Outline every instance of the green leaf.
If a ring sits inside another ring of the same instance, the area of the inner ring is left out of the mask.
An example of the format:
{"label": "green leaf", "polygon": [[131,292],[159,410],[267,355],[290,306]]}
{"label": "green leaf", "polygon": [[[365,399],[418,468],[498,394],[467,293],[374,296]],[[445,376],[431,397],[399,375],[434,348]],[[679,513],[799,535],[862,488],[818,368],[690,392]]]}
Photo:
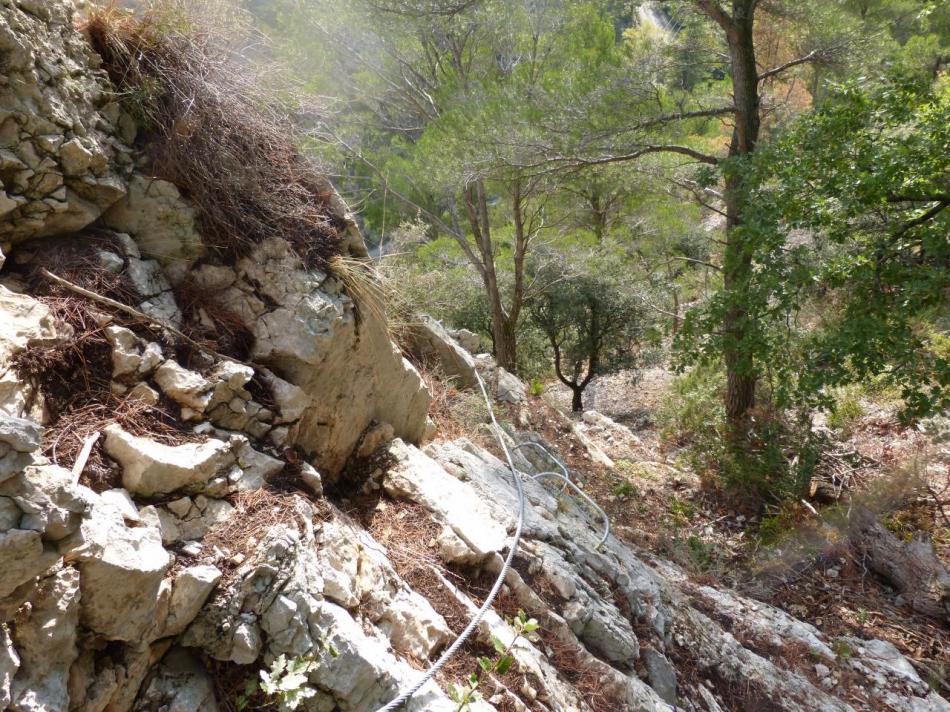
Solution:
{"label": "green leaf", "polygon": [[514,658],[509,655],[505,655],[498,660],[495,667],[498,674],[503,675],[507,674],[511,668],[514,662]]}
{"label": "green leaf", "polygon": [[490,638],[494,648],[497,652],[503,654],[507,652],[507,645],[500,640],[497,636],[491,635]]}

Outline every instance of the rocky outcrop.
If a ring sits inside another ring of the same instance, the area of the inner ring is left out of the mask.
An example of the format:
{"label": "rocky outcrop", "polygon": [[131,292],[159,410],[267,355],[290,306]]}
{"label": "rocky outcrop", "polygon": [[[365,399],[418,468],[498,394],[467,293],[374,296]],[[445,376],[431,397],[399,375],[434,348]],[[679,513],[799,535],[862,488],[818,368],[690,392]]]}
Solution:
{"label": "rocky outcrop", "polygon": [[[468,440],[437,441],[420,450],[429,399],[419,375],[393,345],[379,314],[355,300],[339,278],[309,266],[283,240],[268,239],[227,264],[202,250],[196,213],[173,185],[130,170],[133,127],[114,103],[65,1],[0,0],[0,182],[0,246],[4,255],[0,304],[0,708],[20,712],[211,712],[234,705],[235,699],[216,699],[216,674],[240,685],[281,658],[313,661],[300,682],[315,691],[300,708],[311,712],[373,712],[415,682],[477,612],[509,549],[519,506],[518,491],[504,462]],[[600,545],[603,523],[576,498],[531,478],[552,463],[525,450],[517,456],[526,498],[523,536],[498,598],[451,664],[417,693],[405,710],[454,712],[447,685],[462,681],[496,645],[509,647],[514,663],[508,674],[486,675],[473,710],[574,712],[763,709],[791,711],[868,709],[879,703],[899,712],[948,711],[896,649],[879,641],[833,640],[785,613],[730,592],[696,584],[675,567],[612,536]],[[150,318],[145,322],[99,300],[86,304],[75,333],[54,320],[49,305],[26,293],[39,273],[23,240],[52,235],[84,248],[80,265]],[[85,429],[79,438],[43,408],[44,394],[18,380],[14,360],[25,350],[95,341],[86,383],[104,402],[86,403],[72,423]],[[418,350],[440,360],[459,386],[474,386],[480,373],[494,397],[516,410],[527,400],[525,384],[484,357],[472,357],[478,338],[431,323]],[[228,357],[167,327],[212,334],[221,316],[247,340]],[[326,181],[329,212],[341,226],[346,254],[365,257],[365,247],[345,206]],[[625,434],[610,420],[589,418],[586,434],[619,458]],[[539,620],[540,632],[518,636],[510,616],[520,609]],[[507,443],[544,441],[510,427]],[[97,463],[96,492],[90,488],[88,456]],[[79,453],[60,447],[71,436],[85,445]],[[347,498],[329,501],[322,496],[324,483]],[[356,459],[352,479],[340,482],[340,471]],[[175,296],[199,294],[187,305]]]}
{"label": "rocky outcrop", "polygon": [[462,347],[443,325],[429,315],[420,315],[416,323],[412,324],[409,330],[410,347],[416,357],[422,361],[431,363],[442,372],[445,378],[461,388],[476,387],[477,381],[475,373],[476,363],[472,354]]}
{"label": "rocky outcrop", "polygon": [[240,260],[231,274],[220,269],[197,271],[193,278],[222,305],[238,315],[253,329],[254,341],[251,357],[270,369],[269,379],[281,409],[280,445],[297,445],[314,458],[314,464],[331,478],[339,472],[366,431],[374,422],[391,424],[395,435],[416,442],[424,436],[429,396],[417,372],[392,344],[385,325],[372,310],[361,310],[345,292],[342,284],[332,276],[306,269],[287,243],[276,239],[260,245],[250,257]]}
{"label": "rocky outcrop", "polygon": [[71,3],[18,0],[5,3],[0,13],[0,53],[3,57],[3,80],[0,84],[0,242],[17,242],[32,238],[78,231],[95,221],[103,212],[126,194],[125,178],[132,163],[131,151],[119,135],[130,132],[130,124],[94,69],[99,61],[82,37],[73,30],[74,17]]}
{"label": "rocky outcrop", "polygon": [[[0,325],[0,363],[8,367],[16,354],[29,346],[38,347],[55,343],[68,334],[68,330],[56,323],[46,305],[27,295],[15,293],[0,284],[0,311],[3,315]],[[6,367],[0,370],[0,412],[14,417],[31,416],[41,421],[44,416],[41,403],[30,385],[21,381],[13,369]]]}

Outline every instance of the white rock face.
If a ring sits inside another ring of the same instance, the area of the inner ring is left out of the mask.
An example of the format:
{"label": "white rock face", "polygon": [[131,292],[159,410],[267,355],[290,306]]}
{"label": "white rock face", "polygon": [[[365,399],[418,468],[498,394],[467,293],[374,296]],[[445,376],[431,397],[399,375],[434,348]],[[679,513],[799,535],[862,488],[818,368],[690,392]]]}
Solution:
{"label": "white rock face", "polygon": [[155,380],[164,393],[177,403],[183,406],[190,408],[199,414],[204,412],[210,401],[213,384],[199,374],[184,368],[171,359],[162,364],[155,374]]}
{"label": "white rock face", "polygon": [[123,486],[135,495],[152,496],[174,492],[191,486],[202,485],[224,472],[234,463],[234,455],[229,443],[217,440],[171,446],[146,438],[132,436],[115,423],[105,429],[105,450],[121,465]]}
{"label": "white rock face", "polygon": [[161,638],[176,636],[183,632],[198,614],[201,608],[222,576],[221,571],[211,565],[197,565],[185,569],[173,580],[167,620],[155,636]]}
{"label": "white rock face", "polygon": [[[268,531],[251,557],[237,570],[237,579],[225,590],[218,593],[186,632],[181,642],[188,647],[199,647],[215,658],[249,663],[262,654],[266,662],[281,654],[293,657],[315,653],[321,664],[309,677],[324,693],[322,701],[347,712],[373,710],[395,695],[398,688],[414,679],[415,671],[394,656],[389,646],[403,644],[411,650],[426,654],[448,639],[445,623],[422,598],[414,595],[395,573],[375,543],[336,513],[331,520],[313,525],[311,508],[302,500],[297,500],[297,522],[294,526],[278,525]],[[455,710],[445,694],[429,684],[408,709],[417,710]],[[335,659],[325,651],[319,638],[324,635],[340,654]]]}
{"label": "white rock face", "polygon": [[163,360],[161,347],[155,343],[149,343],[139,338],[129,329],[117,326],[108,326],[105,330],[106,337],[113,346],[112,360],[113,364],[113,379],[120,380],[141,380],[155,370]]}
{"label": "white rock face", "polygon": [[110,640],[139,641],[154,622],[162,581],[172,559],[162,546],[160,530],[140,522],[127,523],[127,514],[123,508],[100,498],[81,527],[81,545],[68,557],[78,563],[81,592],[81,619],[83,626]]}
{"label": "white rock face", "polygon": [[183,199],[175,186],[167,181],[137,173],[130,178],[127,194],[114,204],[103,216],[103,221],[107,226],[132,236],[144,256],[156,260],[166,267],[174,267],[173,272],[186,270],[189,264],[203,253],[203,246],[195,224],[196,216],[194,208]]}
{"label": "white rock face", "polygon": [[[396,351],[387,331],[369,309],[357,316],[355,306],[336,281],[322,274],[305,270],[284,241],[274,239],[260,245],[252,255],[238,262],[235,282],[218,295],[223,305],[242,315],[255,334],[252,359],[269,365],[274,374],[295,388],[282,388],[278,403],[288,406],[282,417],[289,422],[298,411],[300,415],[287,429],[286,444],[299,446],[315,458],[315,463],[330,480],[339,472],[371,422],[390,423],[396,436],[416,442],[424,435],[429,396],[414,368]],[[264,299],[277,306],[265,306]]]}
{"label": "white rock face", "polygon": [[42,580],[31,597],[29,611],[24,620],[18,620],[13,638],[20,663],[12,685],[12,705],[8,708],[14,712],[66,712],[69,703],[68,688],[69,669],[79,654],[76,646],[79,614],[79,572],[70,568],[65,568]]}
{"label": "white rock face", "polygon": [[433,361],[449,380],[461,388],[473,387],[477,385],[477,379],[475,371],[476,363],[472,354],[460,345],[445,327],[429,315],[420,315],[417,323],[412,325],[410,337],[414,354]]}
{"label": "white rock face", "polygon": [[0,241],[16,241],[77,231],[91,223],[126,193],[125,180],[132,162],[129,148],[115,135],[120,113],[119,105],[108,98],[100,79],[89,70],[95,63],[91,49],[74,27],[73,4],[61,2],[7,2],[0,6],[0,50],[4,57],[4,80],[0,89],[0,169],[4,176],[0,191]]}

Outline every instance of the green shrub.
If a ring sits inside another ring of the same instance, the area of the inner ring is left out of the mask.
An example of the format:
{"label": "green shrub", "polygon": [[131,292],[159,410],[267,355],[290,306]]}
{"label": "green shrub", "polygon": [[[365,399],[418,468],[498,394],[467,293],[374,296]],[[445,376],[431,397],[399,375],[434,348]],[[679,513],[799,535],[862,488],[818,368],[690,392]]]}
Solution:
{"label": "green shrub", "polygon": [[779,412],[768,407],[755,408],[751,414],[747,430],[738,439],[728,433],[722,397],[725,381],[722,370],[699,365],[684,376],[675,380],[658,416],[663,438],[686,448],[685,458],[690,468],[706,480],[715,482],[751,505],[799,498],[806,490],[821,454],[824,442],[814,435],[806,421],[796,421],[791,413]]}
{"label": "green shrub", "polygon": [[618,497],[623,498],[635,497],[639,496],[639,491],[637,487],[627,479],[625,479],[612,489],[612,494]]}
{"label": "green shrub", "polygon": [[825,439],[813,433],[808,423],[791,422],[781,414],[772,413],[760,409],[754,413],[750,427],[740,443],[723,443],[718,452],[718,475],[725,487],[751,504],[799,499],[805,494],[826,445]]}
{"label": "green shrub", "polygon": [[721,369],[705,366],[698,366],[686,374],[674,380],[670,391],[662,403],[657,417],[663,437],[678,444],[687,444],[696,440],[721,435],[724,430],[725,414],[722,397],[725,386],[724,374]]}
{"label": "green shrub", "polygon": [[827,423],[830,428],[839,432],[846,437],[850,435],[858,421],[865,415],[865,410],[860,400],[860,389],[855,386],[849,386],[838,390],[835,396],[834,404],[828,414]]}
{"label": "green shrub", "polygon": [[539,378],[535,378],[531,380],[529,388],[529,395],[533,397],[539,397],[543,394],[544,390],[544,384]]}

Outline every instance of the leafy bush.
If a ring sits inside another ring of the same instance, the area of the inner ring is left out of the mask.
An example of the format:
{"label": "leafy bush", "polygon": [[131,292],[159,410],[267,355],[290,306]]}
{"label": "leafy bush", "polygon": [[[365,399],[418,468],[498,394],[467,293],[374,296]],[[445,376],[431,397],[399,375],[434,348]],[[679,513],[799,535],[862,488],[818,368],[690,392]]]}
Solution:
{"label": "leafy bush", "polygon": [[524,611],[519,610],[517,617],[508,621],[516,633],[510,643],[506,644],[493,634],[491,640],[496,653],[494,658],[483,656],[477,658],[478,670],[470,675],[466,681],[460,685],[450,684],[448,690],[450,698],[457,704],[456,712],[470,712],[472,704],[482,699],[479,688],[483,674],[503,676],[509,673],[516,662],[510,652],[518,640],[524,638],[535,641],[540,626],[536,619],[528,617]]}
{"label": "leafy bush", "polygon": [[865,414],[865,410],[860,400],[860,392],[858,388],[853,386],[842,388],[837,391],[834,403],[828,414],[827,421],[828,426],[834,430],[839,431],[846,437],[850,435],[856,422]]}
{"label": "leafy bush", "polygon": [[682,445],[701,439],[717,436],[723,432],[725,413],[721,397],[725,387],[725,379],[722,370],[701,364],[684,375],[674,380],[669,393],[662,403],[657,417],[662,436],[666,439]]}
{"label": "leafy bush", "polygon": [[723,373],[708,366],[698,366],[675,381],[658,415],[663,437],[686,448],[686,456],[691,468],[708,481],[724,487],[751,505],[800,497],[806,490],[821,454],[824,442],[812,433],[808,423],[795,421],[792,414],[780,413],[767,406],[753,409],[745,431],[739,439],[729,436],[721,394],[726,384]]}

